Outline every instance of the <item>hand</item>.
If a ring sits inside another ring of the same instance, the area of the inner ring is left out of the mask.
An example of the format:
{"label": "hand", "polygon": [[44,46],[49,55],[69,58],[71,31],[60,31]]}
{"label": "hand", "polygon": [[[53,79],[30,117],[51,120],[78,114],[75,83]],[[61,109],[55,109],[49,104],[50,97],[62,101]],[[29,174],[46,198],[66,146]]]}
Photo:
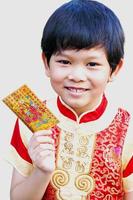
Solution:
{"label": "hand", "polygon": [[52,139],[52,131],[50,130],[42,130],[33,134],[32,138],[30,140],[28,147],[28,151],[29,155],[33,162],[35,166],[42,170],[43,171],[48,173],[52,173],[54,171],[55,167],[55,154],[54,139]]}

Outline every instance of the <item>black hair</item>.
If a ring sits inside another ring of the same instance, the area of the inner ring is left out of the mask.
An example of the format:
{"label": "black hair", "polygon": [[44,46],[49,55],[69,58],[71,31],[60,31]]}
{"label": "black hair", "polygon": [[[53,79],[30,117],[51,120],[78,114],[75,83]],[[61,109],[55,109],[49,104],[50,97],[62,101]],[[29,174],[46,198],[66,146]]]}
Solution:
{"label": "black hair", "polygon": [[96,46],[100,46],[104,48],[106,52],[108,61],[113,72],[122,57],[123,59],[124,53],[124,39],[125,41],[124,33],[122,27],[118,18],[113,11],[103,4],[99,2],[91,0],[73,0],[64,4],[56,10],[51,16],[44,27],[43,34],[41,42],[41,46],[42,50],[45,54],[48,61],[49,62],[51,55],[62,50],[69,49],[88,49],[92,48]]}

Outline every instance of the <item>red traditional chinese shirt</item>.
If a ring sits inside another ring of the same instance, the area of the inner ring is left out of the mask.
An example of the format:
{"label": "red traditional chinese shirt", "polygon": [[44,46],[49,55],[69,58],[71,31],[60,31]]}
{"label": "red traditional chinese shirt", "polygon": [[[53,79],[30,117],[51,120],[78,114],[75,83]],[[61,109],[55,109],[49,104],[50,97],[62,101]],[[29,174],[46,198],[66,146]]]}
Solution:
{"label": "red traditional chinese shirt", "polygon": [[[58,97],[57,100],[48,101],[47,106],[59,120],[58,126],[52,129],[56,148],[56,168],[47,189],[44,193],[43,200],[118,200],[122,200],[125,192],[133,191],[133,137],[130,124],[130,115],[126,110],[110,105],[104,95],[103,98],[99,105],[93,110],[82,114],[80,117]],[[31,174],[34,167],[28,154],[27,147],[28,142],[33,134],[24,125],[19,123],[17,119],[11,142],[11,147],[9,156],[9,160],[22,175],[27,176]]]}

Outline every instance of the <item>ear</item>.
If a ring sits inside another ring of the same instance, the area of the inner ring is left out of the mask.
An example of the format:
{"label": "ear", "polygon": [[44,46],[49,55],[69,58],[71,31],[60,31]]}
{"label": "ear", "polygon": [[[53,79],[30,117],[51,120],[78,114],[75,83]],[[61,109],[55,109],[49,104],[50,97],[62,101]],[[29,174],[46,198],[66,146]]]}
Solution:
{"label": "ear", "polygon": [[116,68],[113,72],[113,74],[112,72],[109,78],[109,82],[110,82],[114,81],[116,77],[120,71],[123,66],[124,61],[122,57],[121,59],[117,66],[116,67]]}
{"label": "ear", "polygon": [[44,65],[45,69],[45,73],[47,77],[50,77],[50,70],[47,60],[46,56],[44,52],[42,52],[42,58]]}

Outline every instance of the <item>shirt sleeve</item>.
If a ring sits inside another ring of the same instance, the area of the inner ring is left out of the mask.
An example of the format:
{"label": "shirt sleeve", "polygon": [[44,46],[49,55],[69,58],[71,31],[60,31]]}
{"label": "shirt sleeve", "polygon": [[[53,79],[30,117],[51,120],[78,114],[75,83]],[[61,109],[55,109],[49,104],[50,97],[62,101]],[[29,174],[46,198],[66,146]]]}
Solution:
{"label": "shirt sleeve", "polygon": [[[130,123],[128,130],[125,141],[124,146],[122,158],[123,170],[123,183],[125,192],[129,192],[133,191],[133,125],[131,124]],[[132,121],[131,119],[130,121]]]}
{"label": "shirt sleeve", "polygon": [[29,176],[31,173],[34,167],[33,168],[32,160],[31,160],[27,150],[28,142],[31,137],[33,133],[30,133],[27,127],[25,127],[25,125],[17,119],[15,124],[12,136],[11,141],[9,148],[9,150],[7,154],[7,161],[12,164],[14,168],[16,168],[17,171],[24,176]]}

